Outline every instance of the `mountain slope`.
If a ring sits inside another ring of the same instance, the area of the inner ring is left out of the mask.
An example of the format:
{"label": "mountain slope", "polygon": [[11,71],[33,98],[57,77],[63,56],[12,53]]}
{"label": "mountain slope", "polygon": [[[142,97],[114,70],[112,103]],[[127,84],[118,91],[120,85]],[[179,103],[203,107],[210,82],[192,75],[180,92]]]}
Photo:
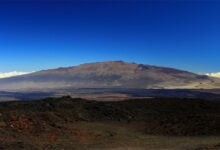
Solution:
{"label": "mountain slope", "polygon": [[152,150],[195,150],[200,148],[206,150],[220,149],[220,101],[209,101],[194,99],[175,99],[170,98],[166,99],[162,98],[150,99],[139,99],[117,102],[107,102],[89,101],[81,99],[73,99],[70,97],[63,97],[61,98],[48,98],[43,100],[0,103],[0,149],[3,150],[40,150],[45,149],[49,150],[72,149],[76,150],[89,149],[99,150],[106,149],[116,149],[143,150],[147,149]]}
{"label": "mountain slope", "polygon": [[171,68],[159,67],[147,65],[132,63],[128,63],[121,61],[109,61],[107,62],[103,62],[83,64],[78,66],[65,68],[61,68],[41,71],[26,75],[2,79],[0,81],[0,90],[26,90],[30,89],[35,90],[53,89],[68,88],[132,88],[216,88],[220,87],[220,79],[210,77],[202,75],[199,75],[185,71],[175,69]]}

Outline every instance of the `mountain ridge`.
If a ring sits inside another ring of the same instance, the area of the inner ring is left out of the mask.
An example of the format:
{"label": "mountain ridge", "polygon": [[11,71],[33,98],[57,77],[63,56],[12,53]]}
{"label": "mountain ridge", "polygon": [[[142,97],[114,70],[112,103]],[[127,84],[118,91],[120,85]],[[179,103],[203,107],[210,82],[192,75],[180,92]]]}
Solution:
{"label": "mountain ridge", "polygon": [[65,88],[129,88],[152,89],[161,89],[196,88],[196,89],[203,88],[207,89],[220,87],[220,79],[215,78],[204,75],[200,75],[186,71],[178,69],[167,67],[162,67],[150,65],[141,64],[124,62],[125,61],[106,61],[104,62],[99,62],[82,64],[78,66],[64,67],[53,69],[43,70],[24,75],[0,79],[0,90],[40,90],[44,89]]}

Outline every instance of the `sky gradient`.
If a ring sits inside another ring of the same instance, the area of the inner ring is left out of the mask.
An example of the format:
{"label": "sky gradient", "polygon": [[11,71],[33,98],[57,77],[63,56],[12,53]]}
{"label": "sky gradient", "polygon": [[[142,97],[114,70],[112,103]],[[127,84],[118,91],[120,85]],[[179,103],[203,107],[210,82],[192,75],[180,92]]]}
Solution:
{"label": "sky gradient", "polygon": [[32,1],[6,0],[0,2],[0,72],[21,71],[31,71],[76,65],[84,63],[111,60],[120,60],[160,66],[166,66],[173,67],[198,73],[220,72],[220,1],[179,1],[128,1],[124,0],[118,1],[113,0],[103,1],[54,1],[50,0],[40,1]]}

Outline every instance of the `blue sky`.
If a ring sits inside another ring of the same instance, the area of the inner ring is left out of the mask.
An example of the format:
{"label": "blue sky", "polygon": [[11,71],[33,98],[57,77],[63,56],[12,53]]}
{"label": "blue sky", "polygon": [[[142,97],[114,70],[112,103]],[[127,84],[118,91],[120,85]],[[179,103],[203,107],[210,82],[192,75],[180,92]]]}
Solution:
{"label": "blue sky", "polygon": [[189,1],[149,1],[145,0],[139,1],[126,0],[86,1],[70,1],[36,0],[32,1],[6,0],[0,2],[0,72],[19,71],[32,71],[60,67],[71,66],[89,62],[93,62],[111,60],[118,60],[163,66],[173,67],[198,73],[213,72],[220,72],[220,63],[219,59],[220,53],[220,1]]}

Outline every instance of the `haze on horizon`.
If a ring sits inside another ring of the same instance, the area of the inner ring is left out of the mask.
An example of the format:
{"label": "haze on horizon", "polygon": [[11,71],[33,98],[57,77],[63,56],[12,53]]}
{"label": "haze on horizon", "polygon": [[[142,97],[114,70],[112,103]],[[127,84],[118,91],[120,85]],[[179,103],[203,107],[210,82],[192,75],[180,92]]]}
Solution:
{"label": "haze on horizon", "polygon": [[219,43],[220,35],[220,2],[216,1],[186,1],[188,2],[180,1],[134,1],[130,0],[116,1],[66,1],[41,0],[29,1],[8,1],[4,0],[0,2],[0,48],[1,52],[0,67],[0,72],[6,73],[17,70],[20,72],[28,72],[46,69],[76,65],[89,62],[96,62],[110,60],[117,60],[162,66],[166,66],[186,70],[197,73],[212,73],[219,72],[220,61],[219,63],[220,47]]}

